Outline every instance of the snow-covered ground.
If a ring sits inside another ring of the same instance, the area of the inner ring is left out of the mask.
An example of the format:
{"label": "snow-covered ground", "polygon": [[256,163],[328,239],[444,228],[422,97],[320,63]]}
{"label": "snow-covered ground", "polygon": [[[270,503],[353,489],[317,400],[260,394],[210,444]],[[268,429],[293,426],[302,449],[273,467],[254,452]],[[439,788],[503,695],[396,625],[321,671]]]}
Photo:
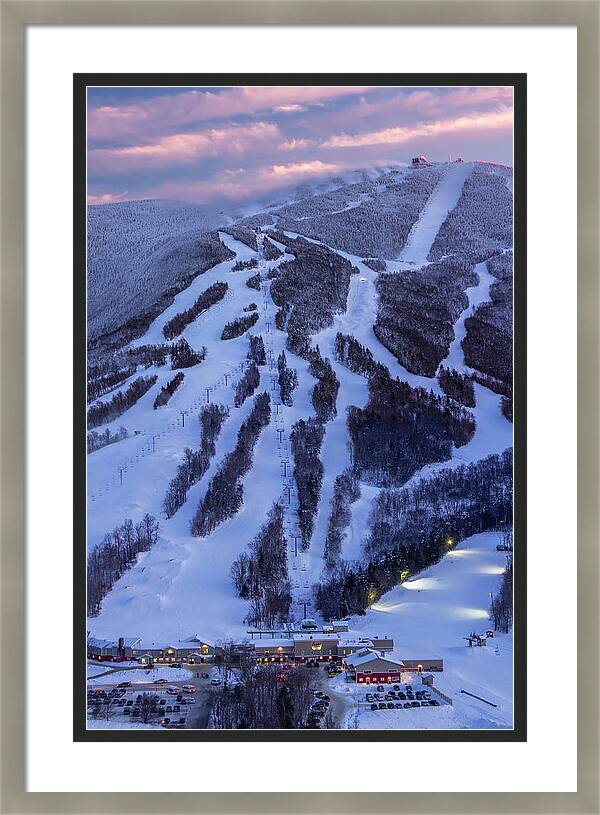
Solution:
{"label": "snow-covered ground", "polygon": [[[135,376],[157,374],[157,383],[124,415],[98,429],[126,427],[130,437],[88,455],[88,546],[92,548],[127,517],[137,522],[147,511],[160,519],[160,541],[117,581],[88,626],[95,636],[137,635],[149,640],[179,639],[196,630],[209,641],[246,637],[248,603],[235,596],[230,574],[231,564],[260,530],[274,501],[283,499],[295,614],[300,618],[306,601],[310,616],[317,616],[311,605],[311,586],[320,576],[335,478],[350,465],[346,409],[367,404],[368,382],[335,361],[334,344],[337,331],[354,336],[400,380],[441,393],[436,379],[409,374],[372,333],[377,311],[376,273],[351,253],[339,251],[359,272],[351,277],[346,311],[334,317],[333,325],[312,337],[324,357],[328,357],[340,382],[336,417],[326,424],[321,458],[325,472],[312,543],[307,554],[295,549],[292,536],[297,533],[297,495],[291,473],[290,431],[294,423],[315,413],[310,398],[315,382],[305,361],[286,349],[288,365],[298,370],[299,384],[290,407],[283,406],[278,394],[276,360],[286,343],[286,334],[274,326],[275,308],[267,282],[257,292],[245,285],[257,268],[232,273],[236,261],[258,258],[261,274],[291,258],[289,254],[272,262],[226,233],[219,234],[236,256],[198,276],[151,325],[135,345],[163,342],[162,328],[173,315],[190,307],[201,293],[218,280],[229,283],[225,298],[187,326],[182,335],[195,350],[207,347],[206,361],[184,372],[185,380],[166,406],[153,410],[156,393],[175,374],[167,368],[140,370]],[[351,620],[354,631],[394,635],[397,657],[442,655],[447,669],[435,681],[456,700],[453,708],[352,713],[345,727],[505,727],[511,722],[512,668],[511,637],[496,637],[487,648],[467,648],[462,636],[488,626],[489,593],[496,588],[504,562],[493,535],[480,535],[465,541],[434,567],[387,594],[362,617]],[[238,409],[233,406],[234,388],[243,374],[248,345],[247,335],[224,342],[220,338],[223,327],[253,301],[258,305],[259,320],[250,333],[263,335],[269,356],[257,393],[267,389],[272,398],[272,418],[256,444],[252,468],[243,480],[244,502],[241,511],[206,538],[192,538],[188,525],[223,457],[234,448],[239,427],[252,409],[253,397]],[[198,450],[200,439],[199,411],[209,400],[231,408],[217,442],[217,450],[206,476],[189,490],[186,502],[169,521],[162,516],[161,503],[186,446]],[[410,234],[399,260],[387,262],[389,272],[422,267],[441,224],[458,199],[472,164],[449,166]],[[469,444],[453,452],[452,461],[428,466],[414,476],[414,480],[438,470],[501,452],[512,444],[512,426],[501,413],[499,396],[476,384],[476,433]],[[345,560],[359,560],[369,528],[369,516],[378,488],[361,483],[361,496],[351,507],[351,521],[344,538],[342,555]],[[493,279],[483,262],[476,267],[479,283],[466,291],[470,302],[455,324],[455,339],[443,364],[467,371],[460,343],[465,335],[464,321],[479,303],[487,301]],[[119,681],[143,681],[148,675],[143,671],[119,672]],[[459,693],[463,688],[499,704],[497,710]]]}
{"label": "snow-covered ground", "polygon": [[[365,616],[353,619],[353,630],[363,635],[393,636],[395,645],[392,657],[412,659],[444,658],[444,673],[434,674],[434,685],[454,699],[454,715],[468,727],[506,727],[512,724],[512,690],[513,684],[512,635],[495,634],[485,647],[469,647],[463,638],[472,632],[483,633],[489,626],[490,593],[496,591],[505,565],[506,553],[495,551],[500,538],[495,532],[476,535],[460,543],[439,562],[414,578],[392,589],[368,610]],[[464,689],[499,706],[495,708],[459,692]]]}
{"label": "snow-covered ground", "polygon": [[[159,666],[147,670],[138,667],[137,669],[121,671],[112,671],[101,676],[93,677],[88,676],[88,685],[98,685],[111,684],[129,681],[134,684],[141,684],[150,682],[154,682],[159,679],[164,679],[168,681],[179,680],[186,680],[192,677],[194,674],[185,668],[176,668],[168,666]],[[111,664],[106,663],[107,667]]]}

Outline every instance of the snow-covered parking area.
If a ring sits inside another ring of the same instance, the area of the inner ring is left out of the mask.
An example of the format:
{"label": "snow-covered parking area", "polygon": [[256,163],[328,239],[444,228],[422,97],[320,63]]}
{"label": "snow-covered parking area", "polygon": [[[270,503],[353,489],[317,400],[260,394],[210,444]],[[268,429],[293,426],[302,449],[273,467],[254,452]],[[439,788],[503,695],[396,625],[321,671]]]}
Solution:
{"label": "snow-covered parking area", "polygon": [[184,668],[162,667],[149,670],[142,669],[128,670],[121,670],[111,671],[101,676],[88,676],[88,685],[97,685],[108,684],[112,685],[127,681],[137,684],[147,683],[162,679],[169,681],[189,680],[193,675],[190,671]]}

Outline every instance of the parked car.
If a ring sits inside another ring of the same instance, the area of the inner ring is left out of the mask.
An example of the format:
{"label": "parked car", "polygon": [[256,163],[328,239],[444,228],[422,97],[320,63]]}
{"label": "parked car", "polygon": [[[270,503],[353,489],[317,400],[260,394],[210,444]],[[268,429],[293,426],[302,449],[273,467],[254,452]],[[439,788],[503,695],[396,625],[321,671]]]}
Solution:
{"label": "parked car", "polygon": [[396,702],[395,704],[395,708],[398,709],[402,709],[403,706],[401,702]]}
{"label": "parked car", "polygon": [[400,691],[400,686],[398,685],[394,685],[393,688],[393,690],[397,692]]}
{"label": "parked car", "polygon": [[182,690],[187,693],[192,693],[192,694],[196,692],[196,686],[189,684],[191,685],[184,685],[182,686]]}
{"label": "parked car", "polygon": [[117,688],[131,688],[132,686],[132,682],[130,681],[126,681],[119,683],[117,686]]}
{"label": "parked car", "polygon": [[221,685],[221,680],[217,679],[212,679],[210,683],[211,685],[216,686]]}
{"label": "parked car", "polygon": [[412,701],[410,704],[411,707],[420,707],[420,703],[416,701]]}
{"label": "parked car", "polygon": [[129,707],[133,706],[134,703],[133,700],[127,700],[126,705]]}
{"label": "parked car", "polygon": [[386,705],[387,706],[385,702],[380,702],[378,706],[380,710],[381,709],[386,709]]}
{"label": "parked car", "polygon": [[163,726],[167,726],[170,722],[170,718],[163,718],[160,723],[162,727]]}
{"label": "parked car", "polygon": [[395,706],[393,702],[388,702],[387,704],[387,708],[390,709],[394,709]]}
{"label": "parked car", "polygon": [[377,687],[378,692],[384,692],[385,689],[383,685],[381,685]]}
{"label": "parked car", "polygon": [[403,704],[403,708],[406,709],[410,708],[411,706],[412,705],[408,702],[406,702]]}
{"label": "parked car", "polygon": [[371,710],[378,710],[378,705],[376,703],[372,703],[374,704],[371,704]]}

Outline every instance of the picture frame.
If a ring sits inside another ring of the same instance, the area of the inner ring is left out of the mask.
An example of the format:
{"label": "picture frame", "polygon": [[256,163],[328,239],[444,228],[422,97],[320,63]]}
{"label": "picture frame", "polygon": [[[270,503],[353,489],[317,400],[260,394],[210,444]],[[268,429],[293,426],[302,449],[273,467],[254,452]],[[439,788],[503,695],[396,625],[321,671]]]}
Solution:
{"label": "picture frame", "polygon": [[[128,811],[231,812],[523,812],[532,811],[598,813],[598,695],[597,690],[598,542],[598,318],[598,2],[485,3],[337,2],[285,3],[251,2],[245,3],[143,4],[132,2],[106,5],[81,2],[42,4],[24,1],[2,3],[2,121],[11,123],[3,128],[2,153],[2,499],[2,632],[3,636],[2,731],[2,812]],[[25,293],[24,256],[25,167],[24,98],[24,30],[29,25],[109,25],[134,23],[146,25],[218,25],[234,19],[238,24],[369,25],[576,25],[578,36],[578,158],[579,162],[578,333],[580,350],[578,362],[579,435],[578,646],[581,655],[585,644],[585,670],[580,671],[578,683],[579,710],[578,715],[579,766],[577,793],[403,793],[299,793],[291,798],[287,793],[167,793],[30,793],[25,791],[24,610],[23,606],[25,515],[23,439],[25,363],[23,338]]]}

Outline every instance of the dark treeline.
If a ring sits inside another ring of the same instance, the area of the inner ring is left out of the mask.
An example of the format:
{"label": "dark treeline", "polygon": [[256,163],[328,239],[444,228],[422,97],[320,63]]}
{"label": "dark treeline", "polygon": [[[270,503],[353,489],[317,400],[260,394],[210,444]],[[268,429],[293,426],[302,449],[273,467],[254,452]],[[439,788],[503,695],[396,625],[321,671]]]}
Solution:
{"label": "dark treeline", "polygon": [[261,281],[260,274],[256,274],[249,277],[246,282],[246,286],[256,290],[260,290],[260,283]]}
{"label": "dark treeline", "polygon": [[229,234],[235,239],[245,244],[255,251],[258,251],[258,246],[256,233],[250,228],[239,225],[231,225],[220,230]]}
{"label": "dark treeline", "polygon": [[246,261],[238,260],[232,268],[232,272],[244,271],[253,268],[257,266],[258,262],[256,258],[252,258]]}
{"label": "dark treeline", "polygon": [[167,404],[174,393],[184,380],[184,375],[182,372],[178,372],[173,379],[169,381],[166,385],[162,386],[154,402],[154,409],[156,409]]}
{"label": "dark treeline", "polygon": [[459,373],[459,371],[441,366],[438,372],[438,379],[440,386],[446,395],[455,400],[468,407],[475,407],[476,403],[475,396],[475,392],[472,378],[468,375]]}
{"label": "dark treeline", "polygon": [[258,313],[253,313],[249,315],[235,319],[224,326],[221,337],[222,340],[227,340],[241,336],[258,321],[259,317]]}
{"label": "dark treeline", "polygon": [[476,285],[478,279],[473,270],[473,264],[464,257],[455,256],[427,266],[424,270],[380,275],[377,281],[379,304],[376,322],[373,328],[375,335],[406,369],[413,373],[433,377],[440,363],[447,355],[454,336],[454,324],[468,304],[465,288]]}
{"label": "dark treeline", "polygon": [[157,542],[159,534],[159,524],[153,516],[146,514],[135,527],[131,519],[126,519],[123,524],[107,534],[99,545],[95,547],[88,557],[87,570],[87,611],[89,616],[98,616],[102,601],[122,574],[133,564],[138,554],[148,550]]}
{"label": "dark treeline", "polygon": [[136,403],[157,381],[157,374],[146,378],[140,376],[135,380],[124,390],[117,393],[108,401],[99,403],[91,406],[88,411],[87,423],[89,428],[93,428],[108,422],[112,421],[120,416]]}
{"label": "dark treeline", "polygon": [[93,401],[108,392],[134,374],[137,366],[133,365],[123,369],[111,371],[103,375],[88,380],[87,391],[87,399],[88,403]]}
{"label": "dark treeline", "polygon": [[138,365],[142,365],[147,368],[153,365],[157,367],[161,367],[165,365],[168,357],[171,352],[171,346],[166,344],[149,344],[126,350],[127,359]]}
{"label": "dark treeline", "polygon": [[228,289],[228,283],[218,281],[213,284],[201,294],[190,308],[183,312],[178,313],[165,324],[163,328],[163,335],[170,340],[181,334],[184,329],[199,316],[206,311],[212,306],[221,301]]}
{"label": "dark treeline", "polygon": [[288,251],[296,256],[294,260],[281,263],[278,267],[276,276],[271,284],[271,294],[276,305],[280,308],[284,308],[289,315],[286,325],[289,339],[289,347],[295,351],[305,345],[311,334],[331,324],[334,314],[345,310],[350,277],[356,270],[350,262],[329,249],[309,242],[301,238],[291,239],[277,233],[277,239],[286,244]]}
{"label": "dark treeline", "polygon": [[500,455],[493,455],[469,465],[445,469],[402,490],[385,490],[378,496],[373,511],[370,535],[365,548],[368,555],[379,555],[402,544],[415,549],[414,559],[418,560],[418,553],[426,536],[439,532],[444,539],[457,541],[486,530],[511,527],[512,523],[512,449]]}
{"label": "dark treeline", "polygon": [[480,532],[511,527],[512,521],[512,451],[508,450],[500,456],[492,456],[470,465],[441,471],[430,479],[424,479],[409,489],[383,491],[377,499],[371,518],[371,532],[365,548],[366,562],[354,565],[342,562],[328,581],[321,584],[316,591],[316,606],[327,621],[352,614],[362,614],[386,592],[402,581],[437,562],[460,541]]}
{"label": "dark treeline", "polygon": [[490,286],[490,301],[480,304],[473,315],[464,320],[467,333],[461,344],[465,355],[465,362],[471,367],[505,384],[509,390],[507,396],[512,396],[513,312],[512,253],[507,253],[496,258],[492,258],[487,264],[489,272],[500,278]]}
{"label": "dark treeline", "polygon": [[171,346],[171,369],[173,370],[192,367],[199,364],[205,359],[207,350],[205,346],[198,352],[193,350],[185,338],[182,338]]}
{"label": "dark treeline", "polygon": [[294,461],[294,476],[298,493],[299,507],[298,512],[300,529],[302,537],[302,546],[305,551],[309,547],[314,527],[314,522],[320,496],[324,470],[319,457],[324,434],[323,424],[315,417],[311,417],[307,420],[300,419],[293,427],[291,434],[291,448]]}
{"label": "dark treeline", "polygon": [[512,191],[508,189],[505,177],[488,172],[485,166],[481,165],[476,167],[464,184],[461,196],[456,207],[449,212],[436,237],[429,255],[429,260],[435,260],[453,252],[465,252],[473,262],[480,262],[512,245],[512,224],[513,218]]}
{"label": "dark treeline", "polygon": [[512,556],[509,555],[507,559],[507,565],[503,575],[501,585],[497,593],[492,595],[492,600],[490,609],[490,613],[494,626],[494,630],[508,634],[512,626],[513,620],[513,569]]}
{"label": "dark treeline", "polygon": [[194,452],[189,448],[185,448],[183,461],[179,465],[175,476],[170,483],[163,501],[163,510],[167,518],[171,518],[185,502],[190,488],[201,479],[208,469],[216,450],[216,442],[228,413],[228,409],[222,405],[210,404],[203,408],[199,416],[202,431],[201,436],[200,449]]}
{"label": "dark treeline", "polygon": [[385,272],[387,268],[386,263],[383,259],[379,258],[363,258],[363,263],[374,271],[380,273]]}
{"label": "dark treeline", "polygon": [[247,398],[253,395],[260,382],[260,373],[256,363],[252,362],[247,368],[244,374],[237,385],[234,398],[234,403],[236,407],[240,407]]}
{"label": "dark treeline", "polygon": [[264,342],[261,335],[249,335],[249,350],[247,356],[247,358],[251,360],[260,366],[266,364],[266,356]]}
{"label": "dark treeline", "polygon": [[246,312],[257,311],[258,307],[256,303],[252,302],[246,306],[242,309]]}
{"label": "dark treeline", "polygon": [[378,367],[384,367],[374,359],[372,352],[360,343],[352,336],[339,333],[336,336],[335,351],[336,359],[352,371],[360,375],[367,377],[371,376]]}
{"label": "dark treeline", "polygon": [[288,367],[284,350],[278,357],[278,380],[281,400],[284,405],[288,406],[292,406],[293,402],[293,391],[298,387],[298,376],[296,370]]}
{"label": "dark treeline", "polygon": [[275,324],[278,329],[282,331],[286,330],[287,321],[292,308],[290,304],[286,304],[277,310],[275,316]]}
{"label": "dark treeline", "polygon": [[351,505],[360,498],[360,485],[351,470],[347,470],[336,477],[333,496],[331,502],[331,509],[324,551],[325,562],[328,570],[334,570],[340,562],[342,553],[342,544],[345,530],[349,525],[351,518]]}
{"label": "dark treeline", "polygon": [[402,485],[425,464],[447,460],[451,457],[453,444],[460,447],[470,440],[475,430],[475,420],[471,413],[446,398],[391,378],[386,370],[378,368],[369,380],[369,400],[364,410],[353,406],[348,413],[348,425],[352,444],[354,473],[362,480],[382,486]]}
{"label": "dark treeline", "polygon": [[266,259],[270,261],[278,259],[283,254],[273,242],[266,237],[265,236],[263,244],[264,252]]}
{"label": "dark treeline", "polygon": [[500,381],[478,371],[474,371],[471,375],[472,380],[480,384],[498,394],[507,397],[511,397],[512,393],[512,389],[511,385]]}
{"label": "dark treeline", "polygon": [[249,625],[273,627],[288,621],[291,602],[291,586],[289,578],[287,558],[287,544],[284,532],[284,515],[281,503],[275,503],[266,523],[249,546],[249,552],[242,552],[234,562],[231,571],[232,577],[238,597],[250,601],[250,610],[245,620]]}
{"label": "dark treeline", "polygon": [[102,432],[98,432],[92,429],[87,435],[87,452],[90,453],[108,445],[122,440],[128,436],[128,432],[126,428],[122,426],[112,434],[108,427]]}
{"label": "dark treeline", "polygon": [[285,683],[278,680],[279,671],[267,666],[243,669],[239,681],[213,693],[209,721],[209,729],[297,729],[306,727],[311,705],[314,700],[312,672],[305,670],[286,671]]}
{"label": "dark treeline", "polygon": [[512,397],[503,397],[501,401],[501,409],[502,413],[508,421],[513,422],[513,402]]}
{"label": "dark treeline", "polygon": [[336,403],[340,384],[329,361],[322,358],[318,348],[315,353],[310,356],[309,373],[319,380],[312,390],[311,399],[317,416],[321,422],[327,422],[337,414]]}
{"label": "dark treeline", "polygon": [[271,414],[269,393],[264,392],[256,397],[254,406],[247,420],[240,426],[235,449],[225,457],[218,471],[210,482],[204,498],[201,502],[190,525],[192,535],[204,537],[214,530],[220,523],[236,514],[243,503],[243,485],[240,480],[249,470],[252,465],[253,450],[264,427],[269,423]]}

